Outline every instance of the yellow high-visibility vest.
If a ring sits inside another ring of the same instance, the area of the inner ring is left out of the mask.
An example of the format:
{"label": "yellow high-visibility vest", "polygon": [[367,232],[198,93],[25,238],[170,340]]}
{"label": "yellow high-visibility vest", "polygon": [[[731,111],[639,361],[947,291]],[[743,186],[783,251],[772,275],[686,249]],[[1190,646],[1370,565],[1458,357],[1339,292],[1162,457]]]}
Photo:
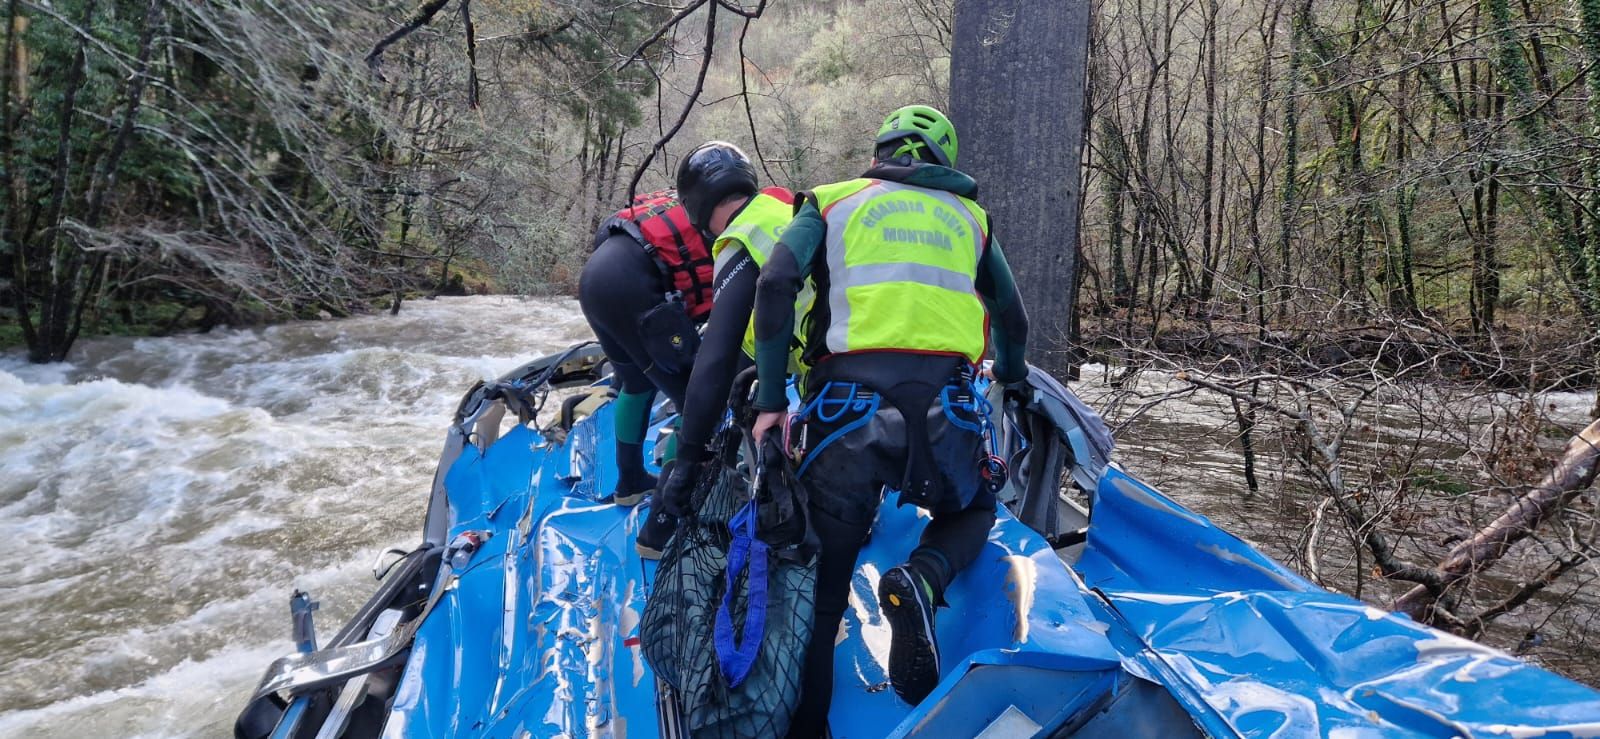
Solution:
{"label": "yellow high-visibility vest", "polygon": [[[714,272],[720,274],[723,267],[740,252],[732,246],[739,245],[749,254],[758,269],[764,266],[770,258],[784,230],[793,219],[795,211],[793,194],[782,188],[768,188],[755,196],[728,225],[713,245],[712,252],[715,263]],[[801,317],[811,309],[816,290],[808,282],[797,297],[795,329],[797,339],[803,340]],[[755,338],[753,314],[744,334],[743,350],[748,357],[755,358]],[[794,373],[801,371],[799,340],[790,353],[789,372]]]}
{"label": "yellow high-visibility vest", "polygon": [[829,322],[825,344],[830,353],[884,350],[962,355],[974,363],[981,360],[987,345],[987,314],[975,288],[978,264],[986,241],[987,214],[974,201],[946,191],[872,179],[858,179],[817,188],[813,194],[825,219]]}

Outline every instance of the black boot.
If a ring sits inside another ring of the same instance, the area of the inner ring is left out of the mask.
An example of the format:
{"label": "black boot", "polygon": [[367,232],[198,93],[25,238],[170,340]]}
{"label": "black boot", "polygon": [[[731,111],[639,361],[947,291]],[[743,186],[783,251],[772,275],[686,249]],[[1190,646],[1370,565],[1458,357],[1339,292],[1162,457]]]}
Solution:
{"label": "black boot", "polygon": [[646,522],[640,529],[636,538],[636,551],[643,559],[656,560],[661,559],[668,543],[675,532],[679,519],[658,504],[654,504]]}
{"label": "black boot", "polygon": [[886,572],[879,581],[879,606],[890,623],[892,633],[889,666],[891,684],[897,694],[910,705],[918,705],[937,685],[940,677],[939,657],[934,628],[934,617],[936,598],[931,585],[909,565],[900,565]]}
{"label": "black boot", "polygon": [[633,506],[655,491],[657,484],[657,478],[646,471],[643,465],[643,457],[642,444],[630,444],[620,442],[616,443],[619,480],[613,495],[614,503],[623,506]]}

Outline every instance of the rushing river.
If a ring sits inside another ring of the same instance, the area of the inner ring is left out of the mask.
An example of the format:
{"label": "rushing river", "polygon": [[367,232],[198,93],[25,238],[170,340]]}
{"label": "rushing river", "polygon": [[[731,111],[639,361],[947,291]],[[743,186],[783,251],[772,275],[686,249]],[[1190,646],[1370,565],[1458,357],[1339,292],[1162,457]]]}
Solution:
{"label": "rushing river", "polygon": [[[14,355],[0,357],[0,539],[11,543],[0,593],[0,737],[223,736],[268,662],[290,651],[287,597],[296,588],[310,590],[323,606],[316,616],[323,636],[331,635],[375,587],[368,566],[379,549],[415,544],[447,417],[466,387],[590,335],[573,300],[480,297],[408,302],[401,313],[152,339],[103,339],[81,342],[68,365],[31,366]],[[1279,511],[1267,495],[1240,507],[1237,454],[1229,449],[1225,413],[1186,401],[1147,416],[1121,442],[1120,461],[1188,504],[1281,556],[1273,537],[1305,523],[1302,510]],[[1087,374],[1084,395],[1092,400],[1105,391],[1097,373]]]}
{"label": "rushing river", "polygon": [[28,366],[13,355],[0,360],[0,536],[11,552],[0,594],[0,737],[223,736],[267,663],[288,650],[287,597],[296,587],[311,591],[323,605],[317,616],[324,637],[330,636],[375,586],[368,566],[378,549],[415,543],[447,416],[469,385],[590,335],[574,301],[467,298],[407,303],[401,313],[164,338],[85,340],[66,365]]}

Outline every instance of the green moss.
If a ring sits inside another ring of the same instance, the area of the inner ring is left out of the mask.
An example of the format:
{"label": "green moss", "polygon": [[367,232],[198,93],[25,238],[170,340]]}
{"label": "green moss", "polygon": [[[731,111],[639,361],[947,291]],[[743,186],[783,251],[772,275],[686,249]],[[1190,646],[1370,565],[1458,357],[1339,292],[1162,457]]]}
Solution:
{"label": "green moss", "polygon": [[1572,438],[1573,430],[1554,425],[1544,425],[1540,430],[1539,435],[1543,438],[1547,439],[1565,441]]}

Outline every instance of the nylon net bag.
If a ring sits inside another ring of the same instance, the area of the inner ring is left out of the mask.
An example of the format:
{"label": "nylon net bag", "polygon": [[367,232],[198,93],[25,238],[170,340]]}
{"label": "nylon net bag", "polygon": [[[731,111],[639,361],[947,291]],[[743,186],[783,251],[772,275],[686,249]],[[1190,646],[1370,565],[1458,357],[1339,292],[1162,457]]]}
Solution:
{"label": "nylon net bag", "polygon": [[[755,534],[763,567],[753,562],[736,573],[729,593],[728,563],[735,536],[729,525],[750,500],[752,471],[741,461],[752,456],[738,428],[723,430],[711,468],[702,474],[692,499],[692,514],[684,518],[662,556],[641,623],[642,651],[663,685],[670,689],[674,700],[661,702],[661,709],[676,714],[662,717],[663,736],[687,736],[700,739],[784,737],[798,703],[814,606],[815,548],[804,518],[804,495],[781,453],[763,449],[766,482],[756,498]],[[746,647],[742,673],[731,679],[727,669],[730,647]],[[724,632],[737,635],[731,645],[725,637],[720,655],[716,635],[718,613],[727,597]],[[747,617],[754,612],[764,614],[764,626],[754,635],[746,633]],[[765,569],[764,587],[753,587],[752,574]],[[764,589],[764,607],[752,608],[752,591],[759,597]],[[680,727],[681,734],[668,734],[667,727]]]}

